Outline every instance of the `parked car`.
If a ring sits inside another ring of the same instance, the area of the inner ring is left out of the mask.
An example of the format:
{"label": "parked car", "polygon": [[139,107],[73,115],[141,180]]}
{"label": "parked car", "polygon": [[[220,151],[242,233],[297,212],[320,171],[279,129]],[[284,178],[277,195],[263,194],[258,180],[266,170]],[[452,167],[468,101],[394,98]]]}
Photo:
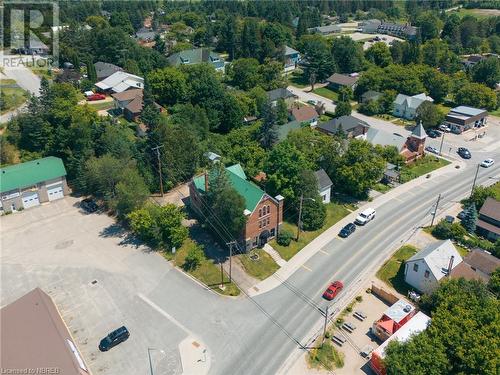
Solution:
{"label": "parked car", "polygon": [[334,299],[340,292],[343,288],[343,283],[340,281],[334,281],[334,282],[330,284],[323,294],[323,298],[324,298],[330,301]]}
{"label": "parked car", "polygon": [[315,106],[319,103],[318,102],[317,100],[310,99],[312,100],[308,100],[307,103],[312,105]]}
{"label": "parked car", "polygon": [[438,154],[439,154],[439,152],[436,148],[431,146],[428,146],[424,149],[427,151],[431,153]]}
{"label": "parked car", "polygon": [[428,136],[432,138],[436,138],[441,137],[442,133],[439,131],[435,129],[429,129],[431,130],[427,131]]}
{"label": "parked car", "polygon": [[471,158],[471,154],[469,150],[468,149],[463,147],[459,147],[457,152],[461,157],[465,159],[469,159]]}
{"label": "parked car", "polygon": [[84,210],[89,213],[93,213],[97,211],[99,208],[98,204],[96,203],[94,199],[90,198],[84,198],[80,203],[80,207]]}
{"label": "parked car", "polygon": [[103,94],[96,93],[96,94],[91,95],[86,97],[87,101],[94,101],[103,100],[107,97]]}
{"label": "parked car", "polygon": [[439,126],[439,130],[446,132],[450,132],[451,128],[447,125],[446,124],[442,124]]}
{"label": "parked car", "polygon": [[353,223],[349,223],[343,227],[339,233],[339,236],[343,238],[347,238],[350,235],[355,231],[356,227]]}
{"label": "parked car", "polygon": [[490,158],[485,160],[481,163],[482,168],[483,167],[488,168],[494,164],[494,160]]}
{"label": "parked car", "polygon": [[453,216],[449,215],[448,214],[445,218],[445,221],[451,224],[454,222],[455,218]]}
{"label": "parked car", "polygon": [[108,334],[106,337],[101,340],[99,346],[99,350],[104,352],[125,341],[129,338],[130,334],[126,327],[122,326]]}
{"label": "parked car", "polygon": [[355,223],[359,225],[364,225],[375,218],[375,211],[373,208],[369,208],[365,210],[358,215],[355,220]]}
{"label": "parked car", "polygon": [[461,220],[465,218],[466,214],[465,210],[462,210],[462,211],[458,213],[457,218]]}

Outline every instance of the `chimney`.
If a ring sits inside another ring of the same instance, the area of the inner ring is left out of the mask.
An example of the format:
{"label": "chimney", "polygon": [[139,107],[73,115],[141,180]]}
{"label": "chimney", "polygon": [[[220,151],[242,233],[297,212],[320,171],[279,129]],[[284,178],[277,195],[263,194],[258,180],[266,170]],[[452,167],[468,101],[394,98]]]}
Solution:
{"label": "chimney", "polygon": [[277,228],[277,232],[279,233],[281,229],[283,218],[283,209],[284,197],[280,195],[277,195],[275,198],[278,203],[278,215],[277,219],[278,223]]}
{"label": "chimney", "polygon": [[451,256],[448,268],[448,272],[447,276],[450,277],[451,274],[454,261],[454,256]]}
{"label": "chimney", "polygon": [[208,192],[209,186],[208,175],[206,171],[205,170],[204,176],[205,188],[205,192]]}

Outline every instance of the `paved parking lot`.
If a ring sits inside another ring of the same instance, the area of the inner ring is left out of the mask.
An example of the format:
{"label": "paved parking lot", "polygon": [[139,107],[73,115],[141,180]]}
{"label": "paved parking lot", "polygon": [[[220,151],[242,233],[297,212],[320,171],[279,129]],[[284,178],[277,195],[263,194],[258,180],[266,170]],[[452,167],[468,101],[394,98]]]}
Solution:
{"label": "paved parking lot", "polygon": [[[1,293],[0,305],[4,306],[38,286],[48,293],[53,298],[93,374],[144,374],[149,372],[148,347],[160,349],[151,353],[156,374],[177,374],[183,372],[177,346],[188,334],[173,320],[164,315],[148,297],[152,294],[161,294],[162,283],[166,283],[167,274],[175,273],[177,277],[184,277],[160,256],[135,245],[124,237],[112,219],[104,214],[85,215],[75,207],[77,200],[71,197],[0,218],[1,250]],[[105,353],[101,353],[97,347],[100,339],[110,331],[125,324],[131,332],[130,340]]]}

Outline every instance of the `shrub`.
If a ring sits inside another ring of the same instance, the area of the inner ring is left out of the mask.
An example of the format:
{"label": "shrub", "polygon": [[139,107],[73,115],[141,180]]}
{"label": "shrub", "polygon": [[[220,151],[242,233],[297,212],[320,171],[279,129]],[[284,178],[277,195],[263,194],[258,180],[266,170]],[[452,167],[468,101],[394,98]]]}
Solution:
{"label": "shrub", "polygon": [[357,296],[356,299],[357,302],[362,302],[363,300],[362,296]]}
{"label": "shrub", "polygon": [[278,235],[277,239],[277,243],[282,246],[289,246],[293,237],[293,233],[289,232],[291,231],[282,230]]}
{"label": "shrub", "polygon": [[205,255],[202,247],[198,245],[192,246],[189,250],[184,262],[183,267],[186,271],[190,271],[194,270],[198,268],[205,257]]}

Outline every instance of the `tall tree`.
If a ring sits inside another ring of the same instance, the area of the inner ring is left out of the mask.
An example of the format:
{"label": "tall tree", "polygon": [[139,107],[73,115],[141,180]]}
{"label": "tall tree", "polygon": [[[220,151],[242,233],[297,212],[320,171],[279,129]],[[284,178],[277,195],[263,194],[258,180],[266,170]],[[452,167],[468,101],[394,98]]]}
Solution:
{"label": "tall tree", "polygon": [[276,126],[278,119],[276,107],[272,105],[268,100],[262,112],[262,124],[259,129],[257,136],[259,142],[264,149],[269,149],[278,141],[278,136]]}
{"label": "tall tree", "polygon": [[472,77],[475,82],[487,84],[486,85],[491,88],[495,88],[500,81],[500,60],[496,57],[490,57],[476,64],[472,69],[471,73]]}
{"label": "tall tree", "polygon": [[392,57],[389,48],[385,43],[381,42],[377,42],[372,45],[369,49],[365,51],[365,58],[369,61],[380,67],[384,67],[392,63]]}
{"label": "tall tree", "polygon": [[475,232],[478,215],[476,207],[474,203],[472,203],[466,210],[464,218],[462,220],[462,224],[466,230],[470,233],[474,233]]}
{"label": "tall tree", "polygon": [[349,73],[358,72],[363,69],[364,61],[364,57],[362,47],[358,42],[356,42],[351,38],[347,36],[343,36],[334,39],[332,45],[331,49],[335,63],[336,63],[341,73]]}

